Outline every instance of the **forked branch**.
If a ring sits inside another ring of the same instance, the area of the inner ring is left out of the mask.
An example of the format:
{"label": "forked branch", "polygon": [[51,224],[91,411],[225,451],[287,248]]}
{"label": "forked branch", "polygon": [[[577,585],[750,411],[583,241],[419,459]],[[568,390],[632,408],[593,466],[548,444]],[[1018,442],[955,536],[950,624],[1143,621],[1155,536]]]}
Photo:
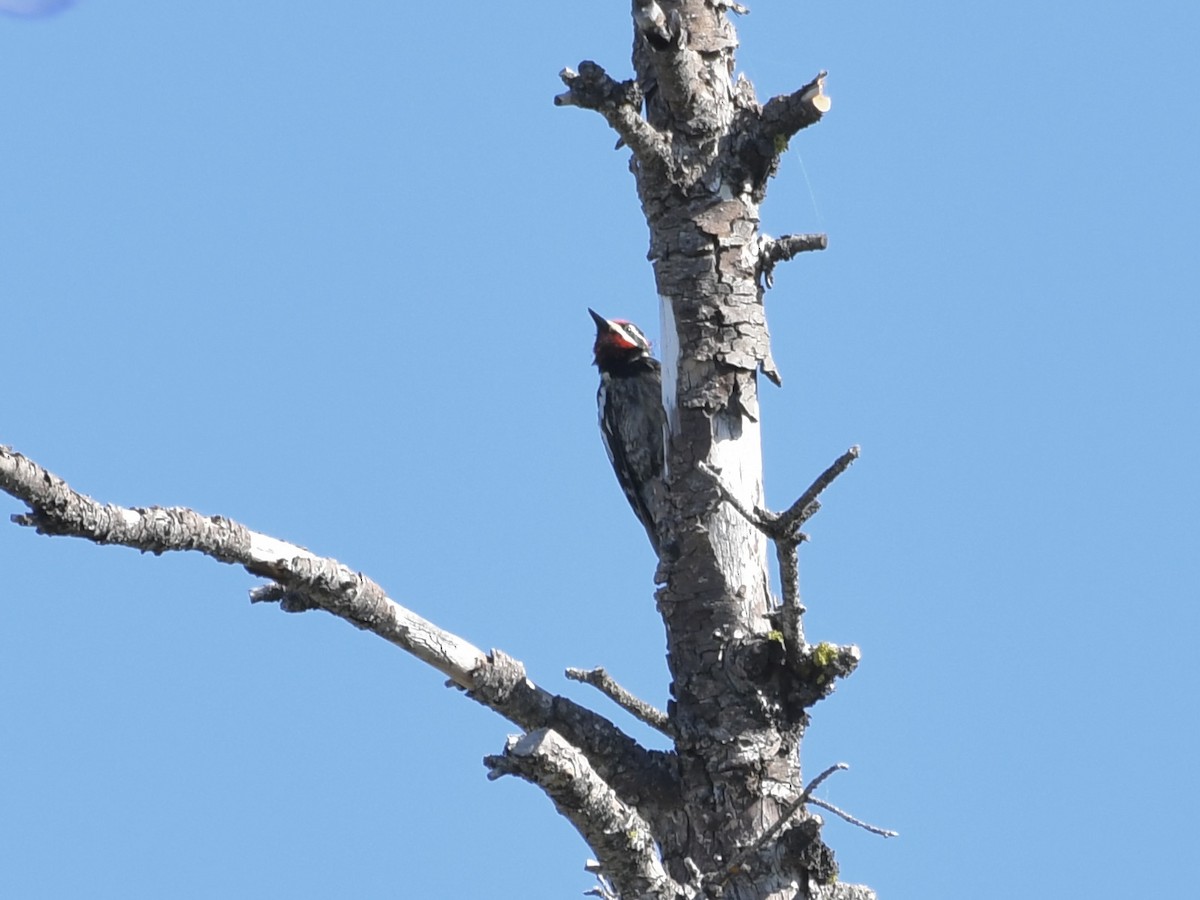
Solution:
{"label": "forked branch", "polygon": [[814,506],[820,494],[857,459],[860,455],[860,447],[854,444],[821,474],[788,510],[778,516],[774,526],[782,533],[792,533],[819,509],[819,505]]}
{"label": "forked branch", "polygon": [[861,449],[855,444],[825,470],[784,513],[776,513],[761,507],[745,505],[725,483],[718,472],[702,462],[700,467],[714,482],[723,499],[752,524],[763,532],[775,545],[780,575],[782,602],[779,624],[790,665],[797,670],[804,662],[805,641],[802,624],[803,607],[799,594],[798,546],[808,538],[799,528],[820,509],[819,495],[858,458]]}
{"label": "forked branch", "polygon": [[642,93],[636,81],[617,82],[596,62],[582,61],[578,72],[566,67],[560,73],[560,78],[569,90],[554,97],[556,106],[574,106],[599,112],[644,164],[656,163],[668,166],[671,156],[668,141],[641,115]]}
{"label": "forked branch", "polygon": [[838,816],[848,823],[874,834],[887,838],[899,836],[899,832],[870,824],[858,818],[826,801],[811,796],[807,802],[811,805],[824,809]]}

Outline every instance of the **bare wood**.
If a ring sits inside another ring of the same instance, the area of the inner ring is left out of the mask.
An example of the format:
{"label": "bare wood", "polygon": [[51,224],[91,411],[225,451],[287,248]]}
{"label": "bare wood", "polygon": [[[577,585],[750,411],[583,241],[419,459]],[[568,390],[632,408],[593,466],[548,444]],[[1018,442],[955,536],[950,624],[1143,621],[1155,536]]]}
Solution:
{"label": "bare wood", "polygon": [[802,129],[816,123],[831,107],[831,100],[824,92],[824,83],[828,73],[822,70],[812,81],[791,94],[776,96],[764,105],[761,116],[763,135],[773,141],[785,141]]}

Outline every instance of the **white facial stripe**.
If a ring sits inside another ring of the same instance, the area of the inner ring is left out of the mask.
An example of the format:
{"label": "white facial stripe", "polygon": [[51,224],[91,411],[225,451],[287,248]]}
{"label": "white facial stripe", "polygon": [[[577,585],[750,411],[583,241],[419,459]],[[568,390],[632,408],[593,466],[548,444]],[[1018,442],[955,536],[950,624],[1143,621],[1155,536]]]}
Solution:
{"label": "white facial stripe", "polygon": [[633,328],[627,324],[609,320],[609,324],[614,333],[633,346],[638,347],[643,347],[646,343],[645,339]]}

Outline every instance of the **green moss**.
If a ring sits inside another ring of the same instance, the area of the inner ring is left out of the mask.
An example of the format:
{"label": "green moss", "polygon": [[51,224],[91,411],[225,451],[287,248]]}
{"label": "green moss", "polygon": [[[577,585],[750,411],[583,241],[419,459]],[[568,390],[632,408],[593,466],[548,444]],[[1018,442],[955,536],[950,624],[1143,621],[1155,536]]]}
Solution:
{"label": "green moss", "polygon": [[815,663],[821,668],[826,668],[833,664],[838,655],[838,649],[836,646],[826,642],[822,642],[813,649],[811,656]]}
{"label": "green moss", "polygon": [[782,155],[788,149],[789,141],[787,137],[782,135],[776,135],[774,141],[774,150],[777,155]]}

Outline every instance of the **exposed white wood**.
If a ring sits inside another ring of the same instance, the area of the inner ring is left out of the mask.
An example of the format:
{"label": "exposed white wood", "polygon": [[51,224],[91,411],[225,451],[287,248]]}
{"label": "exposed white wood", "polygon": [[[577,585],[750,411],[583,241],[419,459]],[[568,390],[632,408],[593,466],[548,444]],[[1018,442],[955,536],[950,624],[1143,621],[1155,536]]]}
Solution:
{"label": "exposed white wood", "polygon": [[[659,294],[660,326],[659,356],[662,368],[663,405],[667,415],[668,437],[678,432],[679,418],[676,402],[676,388],[680,350],[672,306],[669,297]],[[663,445],[669,448],[669,440]]]}

